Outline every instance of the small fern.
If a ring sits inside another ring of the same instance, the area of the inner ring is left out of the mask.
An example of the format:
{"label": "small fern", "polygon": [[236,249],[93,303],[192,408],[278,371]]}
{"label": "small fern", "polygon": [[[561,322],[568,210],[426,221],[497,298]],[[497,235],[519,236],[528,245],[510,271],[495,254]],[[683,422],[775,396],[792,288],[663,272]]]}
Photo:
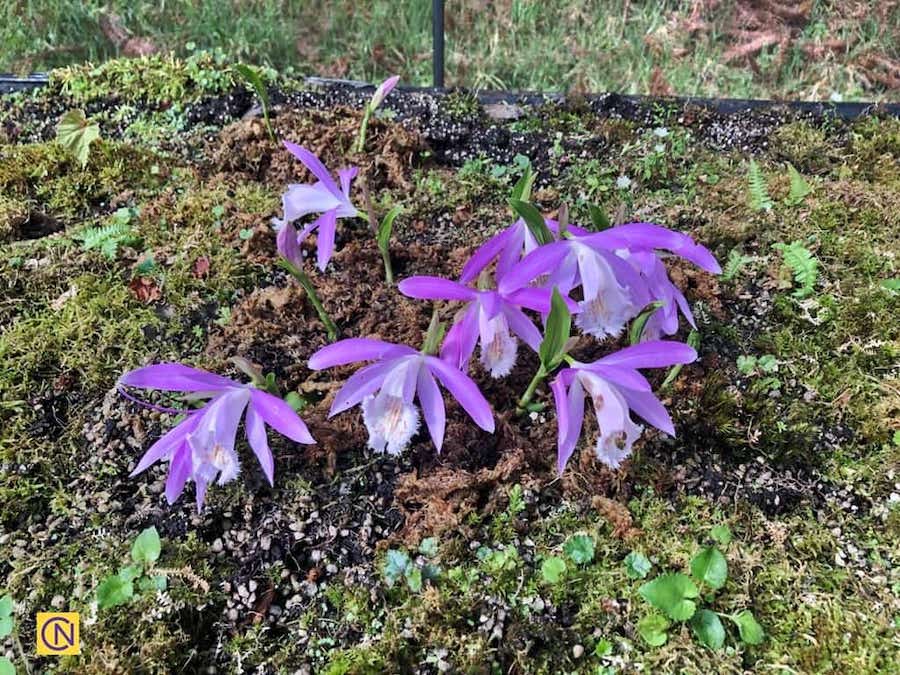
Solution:
{"label": "small fern", "polygon": [[729,281],[735,278],[740,272],[745,265],[753,260],[752,256],[743,255],[736,247],[730,251],[729,256],[723,268],[722,276],[724,280]]}
{"label": "small fern", "polygon": [[128,223],[118,221],[107,225],[85,229],[77,236],[82,242],[82,249],[87,250],[98,249],[109,259],[115,259],[119,246],[128,244],[137,241]]}
{"label": "small fern", "polygon": [[779,243],[773,245],[774,249],[782,253],[784,263],[793,273],[794,279],[797,287],[793,294],[800,299],[812,293],[818,277],[818,262],[811,252],[799,241],[794,241],[789,244]]}
{"label": "small fern", "polygon": [[748,181],[749,185],[750,205],[753,210],[760,211],[764,210],[769,211],[773,208],[774,204],[769,194],[765,179],[756,161],[751,158],[749,168]]}
{"label": "small fern", "polygon": [[800,173],[790,164],[788,164],[788,169],[790,181],[790,186],[789,193],[784,202],[790,206],[796,206],[801,204],[805,198],[812,190],[810,186]]}

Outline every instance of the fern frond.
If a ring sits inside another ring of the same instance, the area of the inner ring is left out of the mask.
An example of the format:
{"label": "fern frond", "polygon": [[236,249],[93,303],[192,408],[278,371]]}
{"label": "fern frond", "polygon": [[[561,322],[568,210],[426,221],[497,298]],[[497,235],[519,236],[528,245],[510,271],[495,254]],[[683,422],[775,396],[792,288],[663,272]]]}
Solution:
{"label": "fern frond", "polygon": [[772,209],[774,205],[768,191],[765,179],[758,165],[754,159],[750,159],[748,178],[750,201],[750,205],[753,210],[759,211],[764,210],[768,211]]}
{"label": "fern frond", "polygon": [[790,183],[789,193],[785,201],[789,206],[796,206],[802,203],[804,199],[812,190],[810,186],[800,173],[789,163],[788,168]]}
{"label": "fern frond", "polygon": [[722,277],[724,280],[729,281],[736,277],[744,266],[754,259],[750,256],[743,255],[737,248],[730,250],[729,256],[723,268]]}
{"label": "fern frond", "polygon": [[794,296],[802,298],[810,295],[818,278],[818,261],[808,249],[799,241],[795,241],[788,244],[778,243],[773,245],[774,249],[782,253],[784,263],[793,273],[795,282],[798,287],[794,292]]}
{"label": "fern frond", "polygon": [[85,229],[77,236],[82,242],[83,250],[99,249],[107,258],[114,259],[119,246],[134,240],[130,224],[121,222],[113,222],[109,224]]}

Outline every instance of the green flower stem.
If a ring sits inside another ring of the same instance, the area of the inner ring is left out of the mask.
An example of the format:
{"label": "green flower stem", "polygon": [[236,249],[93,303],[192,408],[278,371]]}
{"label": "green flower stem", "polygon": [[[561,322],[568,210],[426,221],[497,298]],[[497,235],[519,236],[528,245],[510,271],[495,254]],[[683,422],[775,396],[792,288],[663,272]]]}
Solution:
{"label": "green flower stem", "polygon": [[371,106],[367,104],[364,110],[364,115],[361,124],[355,148],[355,152],[360,153],[364,151],[367,128],[372,112]]}
{"label": "green flower stem", "polygon": [[389,251],[385,248],[380,248],[379,246],[384,265],[386,282],[388,286],[393,286],[394,280],[392,266]]}
{"label": "green flower stem", "polygon": [[531,400],[538,385],[549,375],[542,364],[537,371],[523,394],[517,404],[517,410],[519,414],[526,412],[527,407]]}
{"label": "green flower stem", "polygon": [[280,266],[290,273],[300,284],[305,291],[310,301],[317,312],[325,327],[330,341],[333,342],[337,340],[338,334],[338,328],[328,315],[321,302],[310,279],[306,273],[286,260],[283,259],[279,261]]}

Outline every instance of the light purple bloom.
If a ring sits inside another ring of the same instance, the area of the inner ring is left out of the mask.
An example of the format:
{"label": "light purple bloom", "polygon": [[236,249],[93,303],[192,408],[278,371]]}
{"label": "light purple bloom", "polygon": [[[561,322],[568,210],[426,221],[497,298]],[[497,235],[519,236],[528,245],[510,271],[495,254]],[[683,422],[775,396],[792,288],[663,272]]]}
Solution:
{"label": "light purple bloom", "polygon": [[369,104],[369,108],[373,111],[378,108],[391,91],[393,90],[399,81],[400,77],[399,75],[390,77],[379,85],[374,94]]}
{"label": "light purple bloom", "polygon": [[414,398],[418,398],[427,427],[437,451],[441,450],[445,427],[445,409],[443,399],[435,378],[447,389],[480,428],[491,433],[494,429],[493,415],[489,404],[471,379],[448,363],[436,357],[423,354],[410,347],[366,338],[350,338],[322,348],[310,357],[309,366],[313,371],[360,361],[376,361],[359,370],[349,378],[335,397],[328,416],[333,416],[358,404],[362,404],[364,422],[369,434],[369,448],[395,455],[401,453],[419,428],[419,412],[413,404]]}
{"label": "light purple bloom", "polygon": [[597,418],[599,433],[596,442],[596,452],[598,459],[612,468],[618,468],[622,461],[630,455],[633,444],[641,434],[643,428],[631,419],[630,411],[634,411],[648,423],[673,436],[675,432],[671,419],[664,407],[651,390],[650,384],[636,369],[689,363],[697,359],[696,351],[686,344],[670,341],[652,341],[631,346],[608,355],[590,364],[574,362],[571,367],[561,370],[550,386],[554,395],[558,424],[558,472],[562,472],[573,453],[581,434],[583,424],[585,395],[590,396]]}
{"label": "light purple bloom", "polygon": [[576,324],[582,330],[597,337],[615,336],[621,333],[626,323],[652,301],[661,300],[665,303],[648,322],[645,334],[656,338],[662,333],[671,334],[677,331],[677,307],[681,309],[693,326],[693,318],[684,296],[672,283],[657,254],[657,249],[666,249],[713,273],[719,273],[721,269],[709,250],[693,241],[689,236],[649,223],[631,223],[545,245],[529,254],[498,282],[501,289],[519,287],[543,275],[548,275],[546,286],[558,286],[563,293],[581,285],[583,296]]}
{"label": "light purple bloom", "polygon": [[[523,219],[520,218],[513,224],[492,237],[478,248],[464,266],[460,278],[461,283],[468,283],[476,279],[480,273],[484,269],[493,261],[497,260],[495,278],[500,279],[523,257],[540,246]],[[556,234],[558,230],[558,221],[551,219],[545,219],[545,223],[552,233]],[[585,229],[570,225],[568,230],[577,236],[589,234]]]}
{"label": "light purple bloom", "polygon": [[[358,170],[355,166],[338,170],[340,188],[327,169],[311,151],[285,140],[285,148],[299,159],[318,180],[315,184],[290,184],[287,191],[283,196],[283,218],[273,221],[279,232],[279,252],[284,246],[282,239],[295,234],[298,245],[315,230],[318,235],[317,263],[320,270],[324,270],[333,252],[337,219],[357,217],[359,212],[350,200],[350,185]],[[318,218],[306,226],[297,234],[291,223],[311,213],[320,214]]]}
{"label": "light purple bloom", "polygon": [[202,507],[208,485],[214,482],[221,485],[233,480],[241,469],[234,447],[239,423],[245,412],[245,431],[247,440],[271,485],[274,479],[274,459],[268,444],[265,425],[269,425],[283,435],[299,443],[315,444],[304,422],[282,399],[246,384],[178,363],[163,363],[137,369],[123,374],[118,385],[190,393],[196,398],[210,399],[202,409],[186,411],[185,419],[155,442],[141,459],[130,476],[135,476],[159,460],[168,459],[171,463],[164,493],[170,504],[177,500],[189,478],[196,483],[198,511]]}
{"label": "light purple bloom", "polygon": [[580,286],[583,298],[578,304],[579,312],[575,323],[582,331],[600,338],[619,335],[629,320],[638,314],[649,298],[645,283],[631,266],[612,252],[585,245],[583,236],[545,244],[528,255],[498,282],[500,293],[521,287],[539,276],[547,275],[545,287],[556,287],[565,294]]}
{"label": "light purple bloom", "polygon": [[415,276],[401,281],[397,288],[405,295],[419,299],[438,299],[463,301],[469,303],[457,315],[456,320],[444,339],[440,356],[465,372],[476,345],[480,341],[482,365],[496,378],[507,375],[514,365],[517,353],[517,342],[509,333],[515,334],[537,352],[542,339],[540,331],[522,311],[522,307],[543,313],[549,312],[552,291],[548,289],[528,288],[513,289],[502,293],[495,290],[476,290],[454,281],[434,276]]}

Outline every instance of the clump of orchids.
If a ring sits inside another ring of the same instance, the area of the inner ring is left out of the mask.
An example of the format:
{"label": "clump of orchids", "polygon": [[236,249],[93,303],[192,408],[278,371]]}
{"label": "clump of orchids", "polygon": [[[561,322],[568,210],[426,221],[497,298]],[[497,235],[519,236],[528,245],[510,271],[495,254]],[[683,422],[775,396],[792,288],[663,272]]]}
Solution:
{"label": "clump of orchids", "polygon": [[[286,141],[284,146],[310,170],[317,182],[290,185],[283,197],[283,217],[275,222],[280,263],[302,284],[333,342],[312,355],[307,366],[314,371],[365,361],[333,397],[330,417],[360,406],[371,450],[401,454],[424,424],[437,452],[441,451],[446,422],[443,388],[476,424],[489,434],[495,429],[492,408],[469,373],[477,348],[479,365],[494,379],[508,376],[514,367],[521,343],[539,355],[539,366],[517,404],[519,414],[543,408],[533,397],[549,377],[558,430],[557,470],[563,472],[582,435],[587,398],[598,421],[594,447],[597,458],[612,469],[621,466],[644,429],[633,416],[668,434],[675,434],[673,421],[640,369],[671,367],[669,381],[681,366],[697,359],[695,329],[686,344],[661,338],[677,333],[681,314],[694,330],[696,324],[684,295],[671,281],[663,261],[677,255],[714,274],[721,271],[711,252],[686,235],[647,222],[610,226],[599,210],[591,208],[591,229],[569,224],[565,206],[560,207],[558,220],[547,219],[528,201],[534,176],[529,169],[515,187],[510,204],[517,217],[514,223],[482,244],[464,266],[459,279],[417,275],[400,281],[398,291],[411,298],[458,304],[448,331],[440,318],[444,304],[436,304],[421,348],[363,337],[336,340],[339,328],[329,319],[303,267],[301,245],[312,232],[317,232],[317,267],[324,273],[333,254],[338,220],[361,215],[351,201],[351,187],[357,168],[340,169],[336,177],[307,149]],[[225,484],[240,473],[235,439],[242,417],[247,440],[270,483],[274,480],[274,461],[266,436],[267,425],[299,444],[316,442],[292,406],[279,396],[274,381],[240,358],[234,362],[252,380],[248,385],[180,364],[159,364],[128,372],[119,379],[120,391],[134,401],[127,388],[139,387],[182,392],[196,407],[162,411],[183,414],[182,420],[149,449],[134,470],[135,475],[161,459],[170,462],[165,496],[173,503],[190,479],[196,484],[198,509],[210,483]],[[587,364],[569,354],[578,340],[572,336],[573,325],[591,340],[615,339],[627,332],[629,345]],[[387,281],[392,281],[387,245],[397,208],[377,228],[370,210],[369,218],[384,257]],[[365,118],[380,104],[396,82],[390,80],[378,89]],[[312,215],[316,218],[298,230],[293,223]]]}

